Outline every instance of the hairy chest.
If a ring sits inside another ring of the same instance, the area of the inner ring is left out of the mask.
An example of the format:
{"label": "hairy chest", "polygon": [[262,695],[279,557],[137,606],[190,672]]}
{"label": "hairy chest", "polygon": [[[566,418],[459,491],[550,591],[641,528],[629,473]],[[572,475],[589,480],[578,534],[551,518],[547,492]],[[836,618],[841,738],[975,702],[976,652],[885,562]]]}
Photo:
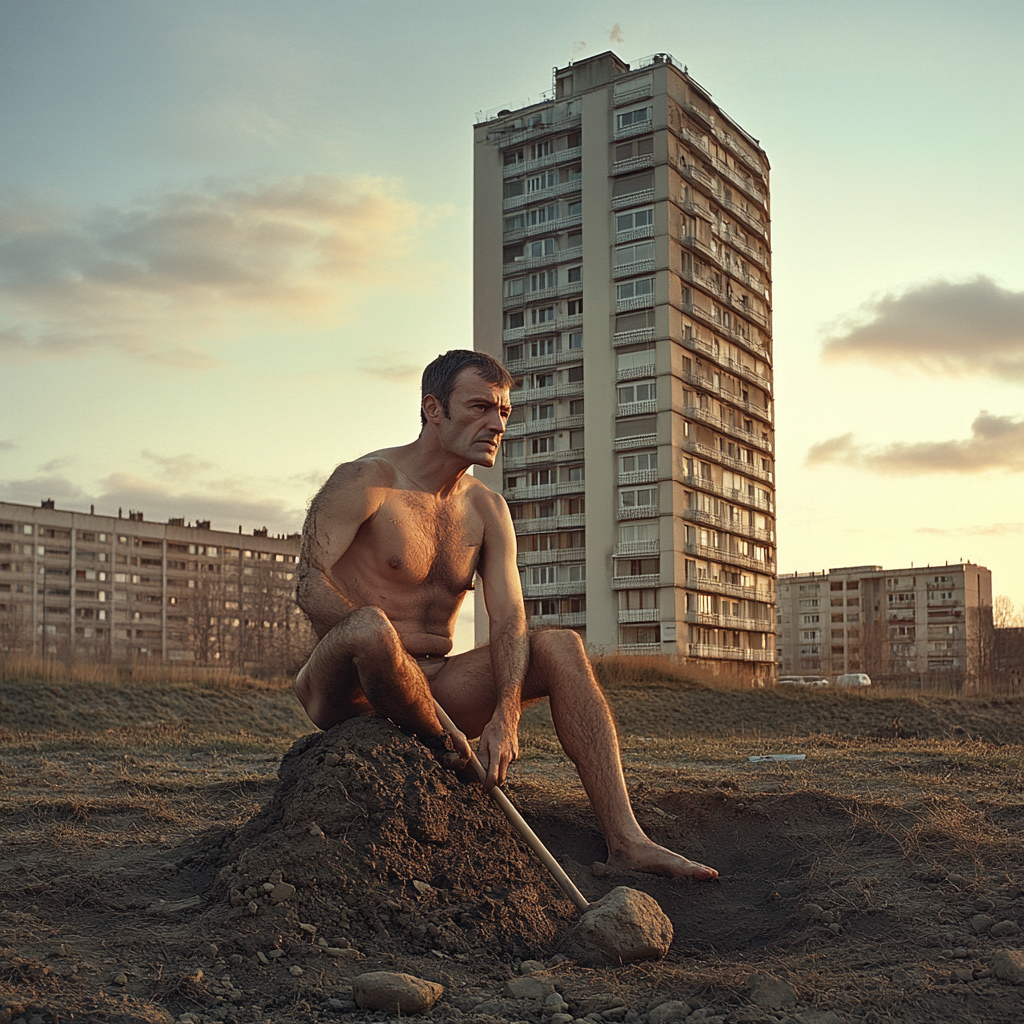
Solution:
{"label": "hairy chest", "polygon": [[459,594],[470,588],[483,540],[483,519],[465,502],[445,501],[415,492],[393,491],[372,519],[362,526],[358,540],[366,541],[378,573],[384,578],[404,585],[437,587]]}

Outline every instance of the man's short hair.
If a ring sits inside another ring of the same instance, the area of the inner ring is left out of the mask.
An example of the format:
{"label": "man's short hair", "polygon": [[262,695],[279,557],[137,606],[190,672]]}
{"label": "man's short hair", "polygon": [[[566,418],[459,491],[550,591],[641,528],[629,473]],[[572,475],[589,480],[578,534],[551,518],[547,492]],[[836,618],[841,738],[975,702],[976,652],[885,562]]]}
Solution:
{"label": "man's short hair", "polygon": [[[471,368],[487,383],[511,390],[515,386],[512,377],[501,363],[487,353],[469,350],[450,350],[432,361],[424,370],[421,383],[421,401],[428,395],[433,395],[441,405],[446,418],[450,418],[450,402],[456,379],[464,369]],[[421,408],[421,424],[426,425],[426,418]]]}

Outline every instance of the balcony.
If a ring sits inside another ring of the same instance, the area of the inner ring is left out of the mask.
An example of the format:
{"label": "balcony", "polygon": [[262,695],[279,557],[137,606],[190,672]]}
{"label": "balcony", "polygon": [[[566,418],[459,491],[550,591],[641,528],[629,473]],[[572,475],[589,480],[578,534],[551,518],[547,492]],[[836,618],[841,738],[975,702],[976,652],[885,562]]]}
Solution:
{"label": "balcony", "polygon": [[716,171],[729,181],[738,186],[742,191],[756,200],[763,208],[766,204],[765,195],[762,189],[749,179],[720,160],[713,159],[712,163]]}
{"label": "balcony", "polygon": [[611,172],[613,176],[649,168],[654,166],[654,161],[653,154],[643,154],[620,161],[613,162]]}
{"label": "balcony", "polygon": [[583,395],[583,381],[572,381],[541,388],[527,389],[518,389],[511,393],[511,403],[513,407],[551,400],[556,398]]}
{"label": "balcony", "polygon": [[656,608],[649,609],[619,609],[617,621],[621,624],[637,623],[660,622],[660,609]]}
{"label": "balcony", "polygon": [[616,511],[616,517],[617,521],[639,519],[656,518],[661,514],[657,506],[649,505],[651,506],[639,506],[619,507]]}
{"label": "balcony", "polygon": [[617,405],[615,414],[617,418],[641,415],[649,415],[657,413],[657,400],[642,400]]}
{"label": "balcony", "polygon": [[562,449],[551,452],[543,452],[526,454],[519,456],[512,456],[503,451],[503,460],[502,465],[504,470],[514,470],[537,465],[555,465],[564,462],[583,460],[584,454],[584,448]]}
{"label": "balcony", "polygon": [[611,208],[614,210],[624,209],[629,207],[653,203],[655,196],[653,187],[618,196],[611,200]]}
{"label": "balcony", "polygon": [[507,426],[504,437],[509,438],[515,438],[535,434],[554,432],[583,427],[583,413],[559,418],[535,420],[524,423],[511,424]]}
{"label": "balcony", "polygon": [[620,279],[645,274],[649,274],[655,272],[655,260],[649,259],[622,264],[614,268],[613,273],[613,279]]}
{"label": "balcony", "polygon": [[655,339],[655,330],[652,326],[628,331],[618,332],[612,335],[612,343],[613,347],[617,347],[651,341]]}
{"label": "balcony", "polygon": [[656,555],[660,553],[660,542],[657,540],[643,540],[645,541],[623,542],[619,542],[614,551],[615,556],[633,557],[643,555]]}
{"label": "balcony", "polygon": [[775,595],[773,591],[767,588],[747,587],[723,582],[719,580],[706,577],[688,576],[685,582],[686,588],[704,592],[722,594],[742,599],[752,600],[770,603],[774,603]]}
{"label": "balcony", "polygon": [[507,231],[503,235],[503,243],[507,245],[538,235],[550,235],[565,232],[572,228],[582,226],[582,214],[575,214],[561,218]]}
{"label": "balcony", "polygon": [[660,573],[648,574],[622,577],[616,576],[612,578],[612,590],[639,589],[647,589],[660,586]]}
{"label": "balcony", "polygon": [[619,473],[617,480],[618,485],[631,485],[651,483],[656,483],[659,479],[657,470],[647,469],[649,470],[643,470]]}
{"label": "balcony", "polygon": [[585,481],[566,481],[541,485],[507,488],[502,491],[503,497],[509,502],[513,501],[540,500],[560,495],[584,493],[585,487]]}
{"label": "balcony", "polygon": [[656,303],[654,295],[645,295],[623,299],[616,299],[615,312],[618,313],[654,307]]}
{"label": "balcony", "polygon": [[575,180],[557,184],[522,195],[510,197],[503,199],[502,211],[507,212],[519,209],[536,202],[546,202],[552,199],[581,192],[582,188],[581,178]]}
{"label": "balcony", "polygon": [[615,89],[613,96],[613,105],[617,107],[646,98],[652,95],[652,82],[647,83],[629,88]]}
{"label": "balcony", "polygon": [[617,653],[629,656],[656,656],[661,654],[661,643],[639,643],[637,644],[620,644],[617,649]]}
{"label": "balcony", "polygon": [[586,612],[569,612],[567,613],[557,613],[550,615],[537,615],[528,617],[528,627],[532,629],[544,627],[582,627],[586,625]]}
{"label": "balcony", "polygon": [[710,192],[716,192],[714,181],[711,176],[695,165],[688,163],[678,165],[678,170],[681,175],[689,180],[697,183]]}
{"label": "balcony", "polygon": [[729,423],[708,410],[697,406],[688,405],[683,407],[681,412],[686,418],[706,424],[720,432],[739,439],[767,453],[771,453],[773,449],[770,437],[766,437]]}
{"label": "balcony", "polygon": [[540,123],[518,129],[500,137],[499,145],[501,149],[505,149],[552,134],[570,130],[581,125],[581,116],[577,115],[566,117],[558,121]]}
{"label": "balcony", "polygon": [[525,599],[532,599],[548,597],[558,597],[584,594],[586,590],[586,581],[570,581],[566,580],[553,583],[537,584],[523,584],[523,595]]}
{"label": "balcony", "polygon": [[737,565],[763,573],[770,574],[774,572],[774,561],[759,561],[751,557],[734,552],[724,548],[692,543],[685,543],[683,547],[686,553],[731,565]]}
{"label": "balcony", "polygon": [[716,361],[721,367],[726,367],[741,376],[763,387],[771,395],[773,385],[770,379],[758,373],[752,368],[736,362],[730,358],[721,356],[718,344],[696,337],[685,337],[679,340],[683,346],[693,351],[697,351],[708,355]]}
{"label": "balcony", "polygon": [[[774,544],[774,532],[764,530],[699,509],[689,509],[682,510],[681,517],[686,520],[703,523],[731,533]],[[766,567],[765,572],[769,571]]]}
{"label": "balcony", "polygon": [[509,263],[503,264],[503,276],[508,277],[521,272],[562,263],[575,261],[582,259],[582,246],[576,246],[537,257],[520,257]]}
{"label": "balcony", "polygon": [[614,131],[613,140],[617,141],[623,139],[653,132],[653,120],[649,119],[641,122],[636,122],[625,127]]}
{"label": "balcony", "polygon": [[563,548],[550,550],[526,551],[520,551],[517,556],[517,562],[520,567],[568,562],[579,562],[585,558],[585,548],[578,547],[574,548]]}
{"label": "balcony", "polygon": [[747,412],[771,426],[772,420],[770,410],[747,401],[723,389],[712,380],[691,372],[684,372],[680,374],[681,379],[700,388],[730,404]]}
{"label": "balcony", "polygon": [[655,364],[651,363],[632,367],[621,368],[616,370],[616,382],[620,382],[656,376],[656,368]]}
{"label": "balcony", "polygon": [[654,229],[652,225],[648,225],[617,232],[614,240],[615,244],[625,243],[626,242],[646,239],[654,237]]}
{"label": "balcony", "polygon": [[585,526],[585,514],[574,514],[528,519],[513,520],[516,535],[522,535],[540,533],[569,529],[577,529]]}
{"label": "balcony", "polygon": [[694,643],[687,644],[689,656],[758,662],[772,662],[776,661],[774,652],[767,650],[763,650]]}
{"label": "balcony", "polygon": [[521,174],[528,174],[552,166],[580,160],[581,156],[581,147],[575,147],[551,153],[536,159],[511,164],[503,166],[503,178],[515,177]]}
{"label": "balcony", "polygon": [[740,489],[726,488],[704,477],[687,474],[682,477],[682,482],[689,486],[711,493],[716,494],[728,500],[773,513],[774,509],[771,502]]}
{"label": "balcony", "polygon": [[719,196],[717,201],[731,213],[739,219],[742,220],[747,227],[752,229],[767,241],[768,237],[768,233],[766,225],[756,216],[733,201]]}
{"label": "balcony", "polygon": [[[508,360],[505,365],[511,375],[516,375],[529,370],[540,369],[557,366],[562,363],[578,361],[583,358],[583,348],[558,351],[542,355],[515,360]],[[528,393],[522,389],[512,393],[513,401],[515,395]],[[514,341],[519,339],[513,337]]]}
{"label": "balcony", "polygon": [[657,435],[654,433],[648,433],[616,438],[614,442],[614,451],[620,451],[657,446]]}
{"label": "balcony", "polygon": [[723,628],[747,630],[771,631],[771,624],[766,620],[760,621],[750,618],[743,618],[713,613],[693,611],[686,611],[684,620],[689,623],[698,624],[716,628]]}

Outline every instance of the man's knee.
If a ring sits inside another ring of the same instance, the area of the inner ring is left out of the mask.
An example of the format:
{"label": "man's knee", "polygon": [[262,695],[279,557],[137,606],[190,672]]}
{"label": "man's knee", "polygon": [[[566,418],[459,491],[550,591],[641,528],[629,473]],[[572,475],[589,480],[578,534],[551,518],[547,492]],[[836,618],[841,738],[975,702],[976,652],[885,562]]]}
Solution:
{"label": "man's knee", "polygon": [[558,665],[564,667],[568,664],[579,664],[588,660],[582,640],[577,632],[569,629],[550,629],[530,634],[531,650],[531,664],[537,663],[538,667],[550,665]]}

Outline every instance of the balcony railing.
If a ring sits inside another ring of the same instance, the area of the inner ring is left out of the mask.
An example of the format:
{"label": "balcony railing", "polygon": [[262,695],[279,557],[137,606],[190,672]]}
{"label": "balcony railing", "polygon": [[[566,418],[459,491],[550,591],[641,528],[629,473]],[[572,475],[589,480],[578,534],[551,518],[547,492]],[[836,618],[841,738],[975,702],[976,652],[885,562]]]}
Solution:
{"label": "balcony railing", "polygon": [[579,160],[581,156],[581,147],[573,147],[551,153],[536,159],[505,165],[503,169],[503,177],[507,178],[530,173],[548,167],[560,164]]}
{"label": "balcony railing", "polygon": [[688,474],[683,476],[682,481],[689,486],[708,492],[716,494],[728,500],[764,510],[770,512],[774,511],[772,503],[755,495],[751,495],[745,490],[725,487],[717,484],[712,480],[702,477]]}
{"label": "balcony railing", "polygon": [[660,609],[656,608],[650,609],[620,609],[618,612],[618,620],[619,624],[632,623],[660,622]]}
{"label": "balcony railing", "polygon": [[640,240],[654,237],[654,229],[652,225],[649,225],[616,232],[614,242],[618,244],[630,241]]}
{"label": "balcony railing", "polygon": [[525,599],[559,596],[568,596],[586,593],[586,581],[570,581],[566,580],[552,583],[538,584],[523,584],[523,595]]}
{"label": "balcony railing", "polygon": [[633,402],[620,404],[616,406],[616,417],[626,417],[638,415],[649,415],[657,412],[657,400],[642,400]]}
{"label": "balcony railing", "polygon": [[684,440],[680,446],[684,450],[698,454],[766,482],[773,483],[773,474],[749,463],[728,456],[716,448],[691,440]]}
{"label": "balcony railing", "polygon": [[623,655],[644,656],[661,655],[661,643],[639,643],[637,644],[620,644],[617,649],[618,653]]}
{"label": "balcony railing", "polygon": [[635,261],[617,266],[613,271],[613,279],[619,279],[655,272],[655,262],[652,258],[647,260]]}
{"label": "balcony railing", "polygon": [[735,395],[723,389],[712,380],[694,373],[684,371],[680,375],[683,380],[703,389],[730,404],[740,408],[768,424],[772,425],[771,411],[762,406],[758,406]]}
{"label": "balcony railing", "polygon": [[656,372],[656,368],[655,364],[651,363],[637,366],[621,368],[616,370],[616,381],[621,382],[654,376]]}
{"label": "balcony railing", "polygon": [[516,438],[533,434],[553,432],[577,428],[583,426],[583,414],[576,414],[560,418],[535,420],[523,423],[510,424],[506,429],[505,438]]}
{"label": "balcony railing", "polygon": [[614,442],[614,450],[619,451],[657,446],[657,435],[654,433],[649,433],[616,438]]}
{"label": "balcony railing", "polygon": [[612,342],[613,347],[635,344],[654,340],[655,335],[655,331],[653,327],[648,327],[627,331],[613,333]]}
{"label": "balcony railing", "polygon": [[518,535],[548,532],[555,532],[559,530],[579,528],[585,526],[585,514],[574,514],[514,520],[515,533]]}
{"label": "balcony railing", "polygon": [[723,628],[751,630],[771,631],[773,627],[767,620],[760,621],[750,618],[744,618],[705,612],[689,611],[685,613],[685,622],[704,625],[716,628]]}
{"label": "balcony railing", "polygon": [[611,209],[617,210],[649,203],[653,203],[655,194],[653,188],[649,188],[625,194],[615,197],[611,201]]}
{"label": "balcony railing", "polygon": [[556,184],[543,189],[517,196],[509,197],[503,200],[503,211],[508,212],[516,210],[535,202],[544,202],[562,196],[581,192],[582,184],[580,178],[572,181]]}
{"label": "balcony railing", "polygon": [[679,341],[684,347],[707,354],[720,365],[728,368],[739,375],[760,385],[771,393],[773,384],[771,380],[758,373],[753,369],[721,355],[719,347],[715,343],[696,337],[684,337]]}
{"label": "balcony railing", "polygon": [[584,454],[584,448],[558,450],[551,452],[530,453],[519,456],[511,456],[503,449],[503,469],[512,470],[538,465],[555,465],[564,462],[583,460]]}
{"label": "balcony railing", "polygon": [[501,137],[499,143],[500,148],[504,149],[554,133],[570,130],[581,125],[581,115],[577,114],[552,122],[546,122],[515,130]]}
{"label": "balcony railing", "polygon": [[729,423],[708,410],[697,406],[683,406],[682,414],[687,418],[705,423],[724,434],[735,437],[767,453],[771,453],[773,449],[771,439]]}
{"label": "balcony railing", "polygon": [[[577,361],[583,358],[583,348],[568,349],[531,357],[515,360],[508,360],[505,365],[511,375],[515,375],[529,370],[553,367],[561,363]],[[512,394],[527,393],[521,390]],[[514,337],[513,341],[520,340]]]}
{"label": "balcony railing", "polygon": [[509,502],[513,501],[538,500],[561,495],[583,493],[585,489],[585,481],[565,481],[541,485],[507,488],[502,491],[503,497]]}
{"label": "balcony railing", "polygon": [[648,505],[646,506],[639,506],[619,507],[616,511],[616,521],[651,518],[655,518],[661,514],[657,506]]}
{"label": "balcony railing", "polygon": [[623,299],[617,299],[614,312],[618,313],[654,307],[656,303],[653,294]]}
{"label": "balcony railing", "polygon": [[503,276],[507,277],[522,272],[546,266],[578,260],[582,258],[582,246],[577,246],[536,257],[521,257],[509,263],[503,264]]}
{"label": "balcony railing", "polygon": [[579,562],[585,558],[585,548],[579,547],[537,551],[518,551],[517,562],[520,567],[565,562]]}
{"label": "balcony railing", "polygon": [[774,603],[775,595],[773,591],[766,588],[748,587],[727,583],[714,579],[704,577],[688,576],[684,585],[689,589],[705,592],[723,594],[743,599]]}
{"label": "balcony railing", "polygon": [[653,154],[643,154],[620,161],[616,161],[612,164],[611,173],[613,176],[653,167],[654,163]]}
{"label": "balcony railing", "polygon": [[582,226],[582,214],[575,214],[551,221],[547,221],[511,230],[504,233],[502,242],[506,245],[540,234],[547,235],[562,233],[574,227]]}
{"label": "balcony railing", "polygon": [[536,615],[528,617],[528,627],[534,629],[544,627],[581,627],[586,625],[586,612],[569,612],[567,613],[557,613],[550,615]]}
{"label": "balcony railing", "polygon": [[724,548],[685,542],[684,549],[686,553],[731,565],[738,565],[768,574],[774,572],[774,561],[759,561],[749,556],[730,551]]}
{"label": "balcony railing", "polygon": [[644,121],[636,122],[614,131],[613,140],[619,140],[653,132],[653,120],[649,119]]}
{"label": "balcony railing", "polygon": [[691,521],[699,522],[714,526],[725,531],[758,540],[774,543],[774,536],[773,532],[754,527],[699,509],[688,509],[681,511],[682,518]]}
{"label": "balcony railing", "polygon": [[612,578],[612,590],[638,589],[648,589],[660,586],[660,573],[648,574],[622,577],[616,576]]}
{"label": "balcony railing", "polygon": [[657,540],[643,540],[645,541],[623,542],[619,542],[616,546],[614,553],[615,556],[634,556],[660,553],[660,542]]}
{"label": "balcony railing", "polygon": [[632,485],[650,483],[656,483],[658,480],[658,471],[654,469],[626,472],[622,472],[618,474],[617,482],[619,486],[626,485]]}
{"label": "balcony railing", "polygon": [[687,645],[689,656],[760,662],[775,662],[775,652],[768,650],[759,650],[748,648],[729,647],[717,645],[691,643]]}

